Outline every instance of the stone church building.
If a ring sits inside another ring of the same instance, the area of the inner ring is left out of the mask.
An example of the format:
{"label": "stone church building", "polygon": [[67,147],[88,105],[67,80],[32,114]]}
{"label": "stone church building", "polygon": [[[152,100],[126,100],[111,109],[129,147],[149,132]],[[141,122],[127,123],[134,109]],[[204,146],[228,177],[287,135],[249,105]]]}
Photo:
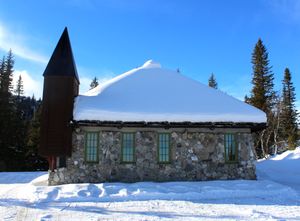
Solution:
{"label": "stone church building", "polygon": [[49,165],[49,185],[69,183],[98,182],[175,181],[226,179],[255,179],[255,158],[252,133],[264,128],[266,124],[266,117],[265,113],[218,90],[209,87],[185,76],[177,71],[163,68],[159,63],[150,60],[140,67],[135,68],[112,79],[79,96],[79,79],[72,51],[67,29],[65,29],[56,47],[44,72],[44,83],[40,154],[48,159]]}

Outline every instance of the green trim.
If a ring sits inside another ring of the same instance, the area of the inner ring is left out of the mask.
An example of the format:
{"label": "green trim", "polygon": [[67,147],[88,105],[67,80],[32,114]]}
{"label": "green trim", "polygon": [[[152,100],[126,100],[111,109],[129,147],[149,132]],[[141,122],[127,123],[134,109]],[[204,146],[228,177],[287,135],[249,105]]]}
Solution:
{"label": "green trim", "polygon": [[[99,132],[85,132],[85,148],[84,159],[86,163],[98,163],[99,161]],[[88,160],[87,157],[87,147],[88,149],[87,144],[88,140],[87,138],[88,134],[96,134],[96,159],[95,161],[91,160]]]}
{"label": "green trim", "polygon": [[[122,132],[121,135],[121,163],[124,164],[135,163],[136,161],[136,147],[135,149],[136,144],[135,137],[135,133],[133,132]],[[124,136],[126,134],[132,134],[133,136],[133,158],[132,156],[133,160],[132,161],[128,161],[124,160],[124,144],[123,146]]]}
{"label": "green trim", "polygon": [[[227,133],[225,134],[224,135],[224,153],[225,163],[232,164],[238,163],[238,143],[237,134],[231,133]],[[227,146],[226,140],[226,136],[230,136],[228,135],[232,136],[233,140],[233,142],[232,142],[230,147],[227,148],[232,148],[232,145],[234,145],[235,153],[235,159],[233,160],[228,160],[228,157],[226,151],[226,144]]]}
{"label": "green trim", "polygon": [[[157,162],[160,164],[170,164],[171,162],[171,134],[169,133],[163,132],[165,133],[158,133],[157,136]],[[169,148],[168,160],[164,161],[160,161],[160,135],[168,135],[168,145],[169,143],[168,150]]]}

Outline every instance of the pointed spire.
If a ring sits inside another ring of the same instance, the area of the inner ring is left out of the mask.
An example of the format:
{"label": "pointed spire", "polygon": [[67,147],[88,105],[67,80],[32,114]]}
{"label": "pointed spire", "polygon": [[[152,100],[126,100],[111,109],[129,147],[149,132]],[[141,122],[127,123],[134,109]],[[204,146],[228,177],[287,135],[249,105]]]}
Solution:
{"label": "pointed spire", "polygon": [[43,76],[66,76],[75,77],[79,83],[79,78],[77,72],[76,66],[73,55],[71,45],[69,38],[67,27],[66,26],[54,51],[44,72]]}

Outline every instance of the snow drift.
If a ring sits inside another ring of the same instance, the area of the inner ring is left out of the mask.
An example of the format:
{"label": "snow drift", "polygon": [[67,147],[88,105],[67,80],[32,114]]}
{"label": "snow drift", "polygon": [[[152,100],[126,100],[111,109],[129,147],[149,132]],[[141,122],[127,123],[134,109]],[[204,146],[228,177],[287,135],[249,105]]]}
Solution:
{"label": "snow drift", "polygon": [[279,155],[272,156],[269,160],[260,160],[258,164],[258,177],[264,177],[265,179],[269,179],[282,184],[292,187],[300,192],[300,147],[298,147],[294,150],[289,150]]}

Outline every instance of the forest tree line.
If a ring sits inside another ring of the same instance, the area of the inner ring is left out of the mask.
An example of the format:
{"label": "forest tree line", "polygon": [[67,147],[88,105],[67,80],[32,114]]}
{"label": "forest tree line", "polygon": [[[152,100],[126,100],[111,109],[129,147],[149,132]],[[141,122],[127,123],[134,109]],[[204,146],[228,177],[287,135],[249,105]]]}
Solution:
{"label": "forest tree line", "polygon": [[[24,96],[22,76],[19,76],[17,83],[13,86],[14,58],[12,51],[9,51],[0,61],[0,146],[1,150],[0,155],[0,171],[21,171],[44,170],[48,170],[48,164],[46,160],[38,155],[38,149],[40,138],[40,127],[42,100],[37,100],[34,96],[30,97]],[[282,91],[274,91],[274,77],[268,56],[267,49],[260,38],[254,48],[252,55],[252,89],[249,94],[245,96],[245,102],[254,106],[265,112],[267,116],[267,127],[263,130],[254,134],[254,142],[256,153],[258,158],[265,157],[269,154],[276,153],[278,149],[282,150],[295,148],[299,139],[297,119],[298,115],[295,104],[296,99],[295,88],[293,84],[291,71],[287,68],[283,71],[282,84]],[[218,84],[215,75],[212,73],[208,80],[208,85],[213,88],[218,89]],[[99,85],[98,79],[95,76],[90,85],[91,89]]]}
{"label": "forest tree line", "polygon": [[14,57],[11,50],[0,61],[0,150],[0,171],[21,171],[44,170],[48,170],[48,165],[47,161],[38,155],[38,149],[40,133],[41,99],[37,100],[34,96],[30,97],[24,96],[22,76],[19,76],[17,83],[13,86]]}

